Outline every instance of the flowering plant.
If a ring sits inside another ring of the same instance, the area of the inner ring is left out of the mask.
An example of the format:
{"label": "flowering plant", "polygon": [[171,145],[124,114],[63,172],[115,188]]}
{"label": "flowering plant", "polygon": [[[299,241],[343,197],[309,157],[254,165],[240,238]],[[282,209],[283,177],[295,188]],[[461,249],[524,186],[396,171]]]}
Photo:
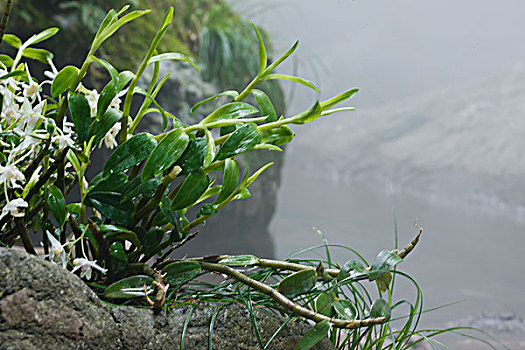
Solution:
{"label": "flowering plant", "polygon": [[[107,61],[97,56],[100,46],[126,23],[144,15],[149,11],[130,11],[125,7],[120,11],[109,11],[97,31],[85,60],[79,68],[69,64],[59,70],[53,65],[53,53],[33,46],[57,34],[58,29],[50,28],[23,41],[10,33],[2,39],[16,50],[15,58],[0,54],[0,190],[0,244],[9,247],[20,242],[28,253],[37,254],[31,237],[42,233],[43,257],[73,272],[78,272],[104,298],[114,300],[132,299],[139,303],[146,300],[157,310],[162,308],[173,293],[205,271],[219,272],[244,284],[273,299],[278,305],[319,323],[316,333],[329,331],[325,327],[356,328],[385,323],[390,317],[389,304],[381,298],[359,313],[352,302],[340,299],[335,292],[319,293],[325,288],[332,289],[365,279],[376,281],[381,292],[386,291],[391,283],[390,271],[412,250],[419,237],[403,250],[382,251],[368,268],[353,260],[343,266],[328,265],[260,259],[254,256],[219,256],[170,261],[169,254],[196,235],[195,229],[231,202],[250,197],[249,187],[272,163],[242,175],[236,158],[239,154],[260,150],[282,151],[280,146],[291,141],[295,135],[288,125],[301,125],[352,107],[332,108],[356,94],[358,89],[351,89],[326,101],[318,101],[305,111],[289,117],[278,116],[268,95],[256,87],[264,81],[280,79],[292,81],[318,91],[313,83],[301,78],[274,72],[276,68],[296,50],[297,43],[269,65],[262,37],[254,25],[259,49],[259,71],[242,92],[228,90],[197,103],[190,112],[220,97],[230,99],[194,125],[185,125],[154,99],[169,76],[159,77],[159,64],[166,60],[182,61],[198,69],[188,56],[172,52],[157,54],[157,47],[172,20],[173,8],[168,11],[136,72],[118,71]],[[110,79],[100,92],[86,88],[82,83],[90,65],[99,65],[106,70]],[[97,146],[113,149],[101,172],[92,178],[86,178],[86,171],[91,164],[93,150]],[[143,119],[162,117],[162,131],[157,135],[136,131]],[[37,60],[48,65],[47,80],[39,82],[31,75],[30,60]],[[153,66],[153,77],[145,89],[137,84],[148,66]],[[319,305],[305,302],[300,305],[292,300],[309,294],[314,288]],[[247,267],[274,271],[263,278],[238,271]],[[79,191],[79,201],[70,201],[69,193]],[[264,284],[270,276],[280,282],[276,285]],[[250,96],[254,97],[253,105],[244,101]],[[148,297],[155,292],[155,301]]]}

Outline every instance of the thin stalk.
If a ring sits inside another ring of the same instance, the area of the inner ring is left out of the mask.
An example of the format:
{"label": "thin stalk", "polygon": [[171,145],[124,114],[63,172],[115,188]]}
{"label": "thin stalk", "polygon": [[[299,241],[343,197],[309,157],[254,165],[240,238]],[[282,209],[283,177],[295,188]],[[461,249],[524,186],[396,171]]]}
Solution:
{"label": "thin stalk", "polygon": [[7,25],[11,10],[12,4],[12,0],[7,0],[5,6],[4,11],[0,24],[0,44],[1,44]]}

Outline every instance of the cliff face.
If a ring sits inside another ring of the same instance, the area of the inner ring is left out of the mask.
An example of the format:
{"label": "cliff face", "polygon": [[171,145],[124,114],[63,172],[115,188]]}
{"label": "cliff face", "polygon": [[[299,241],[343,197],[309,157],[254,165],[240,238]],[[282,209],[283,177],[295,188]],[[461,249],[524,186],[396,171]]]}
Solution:
{"label": "cliff face", "polygon": [[[182,329],[188,315],[188,307],[174,309],[154,315],[152,310],[121,306],[115,307],[102,303],[92,291],[76,276],[56,265],[19,251],[0,248],[0,333],[0,349],[25,349],[159,349],[160,343],[164,349],[179,349],[181,345]],[[213,325],[213,349],[259,349],[248,311],[237,305],[230,305],[221,309]],[[191,315],[184,342],[185,349],[208,349],[208,335],[210,319],[216,309],[212,306],[208,307],[201,306],[195,309]],[[309,328],[308,323],[290,322],[272,342],[270,348],[278,350],[292,349],[300,338]],[[263,341],[267,342],[285,319],[259,309],[256,314]],[[314,349],[331,349],[331,343],[326,339],[317,345]]]}

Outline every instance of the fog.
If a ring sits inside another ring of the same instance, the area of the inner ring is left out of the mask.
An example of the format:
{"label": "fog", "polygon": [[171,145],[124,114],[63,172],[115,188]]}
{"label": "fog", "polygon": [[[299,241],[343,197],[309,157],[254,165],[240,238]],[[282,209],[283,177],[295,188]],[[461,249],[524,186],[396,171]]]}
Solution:
{"label": "fog", "polygon": [[[284,85],[289,97],[289,112],[294,113],[306,109],[317,99],[325,99],[353,87],[360,87],[360,93],[346,105],[356,106],[356,111],[333,116],[295,129],[297,137],[287,150],[277,212],[271,226],[278,257],[283,258],[295,250],[320,243],[320,237],[310,228],[319,227],[331,242],[352,246],[370,259],[381,249],[390,248],[394,245],[394,212],[397,217],[400,244],[409,241],[415,232],[411,225],[415,220],[426,229],[420,246],[400,268],[417,279],[423,289],[427,309],[463,299],[460,304],[424,315],[423,325],[441,327],[474,314],[514,312],[513,322],[506,323],[513,331],[496,331],[496,327],[486,329],[509,341],[511,349],[525,348],[524,303],[521,297],[524,285],[521,254],[524,245],[525,211],[524,165],[525,107],[525,20],[525,1],[362,1],[305,1],[243,1],[233,2],[245,16],[268,32],[274,43],[275,52],[282,52],[298,39],[300,44],[295,58],[279,70],[295,74],[316,82],[322,91],[320,95],[301,86]],[[451,347],[472,349],[473,344],[458,344]],[[346,252],[336,252],[336,257],[345,262]],[[401,287],[400,291],[410,295],[410,291]]]}

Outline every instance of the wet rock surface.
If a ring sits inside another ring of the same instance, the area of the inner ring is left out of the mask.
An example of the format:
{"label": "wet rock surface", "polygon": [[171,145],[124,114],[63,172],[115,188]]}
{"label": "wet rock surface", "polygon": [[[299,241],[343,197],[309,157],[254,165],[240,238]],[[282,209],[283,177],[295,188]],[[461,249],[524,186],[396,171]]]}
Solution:
{"label": "wet rock surface", "polygon": [[[0,349],[160,349],[180,349],[183,326],[189,314],[189,307],[175,309],[155,315],[150,309],[139,309],[131,307],[113,307],[103,303],[79,278],[56,265],[19,251],[0,248]],[[213,349],[258,349],[259,345],[247,310],[238,305],[230,305],[220,310],[214,324],[212,336]],[[216,309],[210,307],[198,307],[192,311],[184,342],[185,349],[208,349],[210,320]],[[270,349],[292,349],[309,327],[306,323],[289,323],[271,343]],[[285,320],[279,316],[260,310],[255,313],[262,339],[265,343]],[[333,349],[328,340],[323,340],[314,349]]]}

